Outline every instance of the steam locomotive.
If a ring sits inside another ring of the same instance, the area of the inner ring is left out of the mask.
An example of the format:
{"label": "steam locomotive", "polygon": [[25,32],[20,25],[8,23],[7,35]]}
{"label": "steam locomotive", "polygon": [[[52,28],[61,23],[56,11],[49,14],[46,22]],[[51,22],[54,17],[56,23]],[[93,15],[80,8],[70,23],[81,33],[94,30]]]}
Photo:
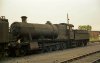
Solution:
{"label": "steam locomotive", "polygon": [[65,49],[69,48],[82,46],[86,46],[89,41],[89,35],[88,31],[84,30],[77,30],[73,29],[74,25],[70,24],[63,23],[57,24],[53,24],[49,21],[46,22],[48,23],[43,24],[27,23],[27,17],[25,16],[20,17],[22,18],[22,22],[15,22],[11,24],[10,29],[9,26],[8,18],[7,20],[4,16],[0,18],[0,30],[1,28],[0,33],[0,55],[3,55],[8,54],[10,56],[20,56],[25,55],[30,52],[32,51],[35,52],[35,51],[46,52],[52,51]]}

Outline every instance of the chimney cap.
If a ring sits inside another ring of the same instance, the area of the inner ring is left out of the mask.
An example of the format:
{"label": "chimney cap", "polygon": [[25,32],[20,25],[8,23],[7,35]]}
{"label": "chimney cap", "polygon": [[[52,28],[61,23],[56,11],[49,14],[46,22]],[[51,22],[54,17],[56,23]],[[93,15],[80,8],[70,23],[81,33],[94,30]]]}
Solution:
{"label": "chimney cap", "polygon": [[26,16],[22,16],[21,18],[28,18]]}
{"label": "chimney cap", "polygon": [[26,16],[22,16],[21,18],[23,23],[27,23],[27,17]]}

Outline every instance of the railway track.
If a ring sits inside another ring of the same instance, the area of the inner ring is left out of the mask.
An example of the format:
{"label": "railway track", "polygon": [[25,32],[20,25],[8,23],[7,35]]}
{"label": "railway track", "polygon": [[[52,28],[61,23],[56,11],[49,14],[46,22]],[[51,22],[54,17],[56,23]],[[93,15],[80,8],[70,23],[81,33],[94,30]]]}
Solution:
{"label": "railway track", "polygon": [[100,63],[100,58],[96,60],[91,63]]}
{"label": "railway track", "polygon": [[[99,53],[100,54],[100,50],[99,51],[91,52],[91,53],[85,54],[62,62],[60,63],[79,63],[82,62],[80,59],[82,59],[88,56],[91,56],[91,55],[98,54]],[[97,62],[100,62],[100,56],[99,59],[96,60],[92,62],[91,60],[91,63],[97,63]],[[83,63],[85,63],[84,61]],[[80,61],[78,62],[78,61]],[[85,60],[84,60],[85,61]]]}
{"label": "railway track", "polygon": [[70,61],[72,61],[74,57],[75,60],[76,57],[83,56],[84,54],[85,58],[87,53],[87,56],[94,54],[100,51],[100,43],[92,43],[90,44],[89,45],[85,47],[81,47],[69,49],[57,51],[48,53],[39,54],[26,56],[22,57],[8,58],[4,60],[0,61],[0,63],[60,63],[67,62],[67,60]]}
{"label": "railway track", "polygon": [[[93,52],[82,55],[69,59],[61,62],[59,63],[100,63],[100,50]],[[100,44],[100,42],[99,42],[93,42],[89,44],[89,45],[93,45],[93,43],[95,43],[95,45],[98,44]]]}

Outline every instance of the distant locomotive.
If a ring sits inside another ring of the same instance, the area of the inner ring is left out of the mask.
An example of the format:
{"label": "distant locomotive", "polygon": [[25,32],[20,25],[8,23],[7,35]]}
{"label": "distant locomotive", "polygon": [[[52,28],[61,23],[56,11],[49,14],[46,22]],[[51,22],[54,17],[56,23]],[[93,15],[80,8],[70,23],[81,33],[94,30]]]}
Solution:
{"label": "distant locomotive", "polygon": [[53,24],[49,22],[51,21],[47,21],[47,23],[45,24],[41,24],[27,23],[27,17],[25,16],[20,17],[22,18],[22,22],[15,22],[11,24],[10,28],[9,30],[9,25],[8,20],[3,17],[0,20],[0,30],[1,28],[0,35],[0,52],[6,53],[11,56],[13,55],[15,56],[19,56],[24,55],[32,51],[38,51],[45,52],[58,50],[65,49],[69,48],[82,46],[86,46],[89,41],[89,35],[88,31],[84,30],[74,30],[73,27],[75,27],[71,24],[62,23],[60,24]]}
{"label": "distant locomotive", "polygon": [[5,51],[5,54],[8,46],[7,45],[9,41],[9,34],[8,36],[9,32],[9,24],[7,18],[6,20],[4,16],[0,17],[0,57],[2,57],[2,54],[3,56]]}

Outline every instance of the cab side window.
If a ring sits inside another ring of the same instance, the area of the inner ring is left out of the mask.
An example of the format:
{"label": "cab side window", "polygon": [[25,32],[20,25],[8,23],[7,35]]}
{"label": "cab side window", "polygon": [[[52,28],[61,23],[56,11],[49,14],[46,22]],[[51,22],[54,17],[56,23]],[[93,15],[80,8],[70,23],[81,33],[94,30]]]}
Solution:
{"label": "cab side window", "polygon": [[72,27],[70,27],[70,31],[72,31]]}
{"label": "cab side window", "polygon": [[70,29],[69,25],[68,27],[67,25],[67,29]]}

